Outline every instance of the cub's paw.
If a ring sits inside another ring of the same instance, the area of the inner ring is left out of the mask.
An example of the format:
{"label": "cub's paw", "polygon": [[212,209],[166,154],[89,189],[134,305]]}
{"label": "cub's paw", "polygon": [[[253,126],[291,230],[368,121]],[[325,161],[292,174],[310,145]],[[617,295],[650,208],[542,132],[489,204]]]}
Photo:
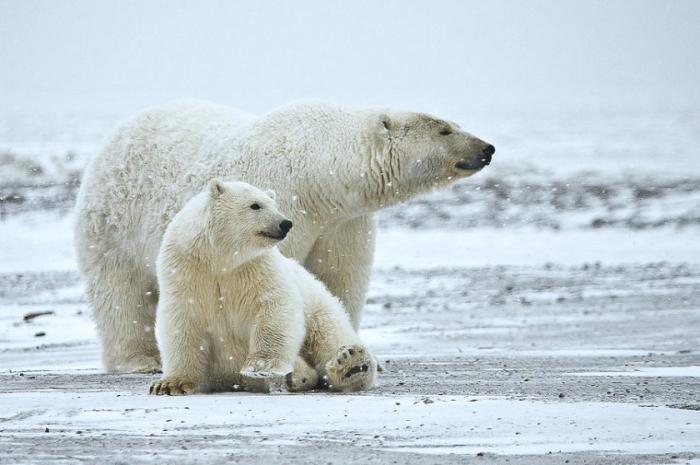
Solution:
{"label": "cub's paw", "polygon": [[344,392],[364,390],[373,387],[377,369],[377,363],[373,356],[361,345],[341,346],[334,358],[326,363],[326,377],[325,381],[331,390]]}
{"label": "cub's paw", "polygon": [[286,374],[278,372],[262,371],[241,371],[242,380],[245,390],[249,392],[266,393],[283,392],[287,392],[288,388],[288,378],[291,373]]}
{"label": "cub's paw", "polygon": [[158,356],[138,355],[128,359],[127,361],[117,365],[116,367],[116,371],[126,373],[148,373],[152,374],[161,372],[161,362]]}
{"label": "cub's paw", "polygon": [[273,392],[287,392],[288,388],[287,381],[288,376],[292,371],[292,367],[288,365],[280,364],[268,359],[253,359],[247,361],[240,373],[245,389],[250,392],[272,393]]}
{"label": "cub's paw", "polygon": [[191,380],[183,378],[162,378],[164,379],[157,380],[152,383],[149,390],[149,394],[156,395],[182,395],[195,393],[196,387],[196,383]]}
{"label": "cub's paw", "polygon": [[293,369],[292,373],[287,375],[287,385],[290,391],[297,392],[307,391],[313,389],[317,386],[319,378],[317,371],[306,363],[302,358],[298,358]]}

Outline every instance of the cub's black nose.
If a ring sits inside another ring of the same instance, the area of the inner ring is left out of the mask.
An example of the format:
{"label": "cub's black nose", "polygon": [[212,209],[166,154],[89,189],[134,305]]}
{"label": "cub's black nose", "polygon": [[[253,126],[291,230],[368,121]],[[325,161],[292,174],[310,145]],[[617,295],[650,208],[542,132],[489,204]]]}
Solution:
{"label": "cub's black nose", "polygon": [[286,234],[291,228],[292,228],[293,224],[290,220],[283,220],[279,225],[280,230]]}
{"label": "cub's black nose", "polygon": [[486,165],[490,164],[491,160],[492,160],[492,156],[495,152],[495,148],[494,146],[489,144],[482,151],[482,162]]}

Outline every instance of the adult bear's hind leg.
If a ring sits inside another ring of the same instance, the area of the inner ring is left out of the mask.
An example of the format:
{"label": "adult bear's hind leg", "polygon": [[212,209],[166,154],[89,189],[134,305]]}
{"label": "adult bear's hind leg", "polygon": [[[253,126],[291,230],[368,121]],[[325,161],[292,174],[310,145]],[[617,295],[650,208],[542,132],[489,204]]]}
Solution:
{"label": "adult bear's hind leg", "polygon": [[97,268],[84,273],[88,278],[87,293],[102,344],[102,355],[104,368],[108,372],[153,372],[160,371],[161,364],[154,331],[157,296],[155,279],[137,266],[126,266],[123,261],[103,259]]}

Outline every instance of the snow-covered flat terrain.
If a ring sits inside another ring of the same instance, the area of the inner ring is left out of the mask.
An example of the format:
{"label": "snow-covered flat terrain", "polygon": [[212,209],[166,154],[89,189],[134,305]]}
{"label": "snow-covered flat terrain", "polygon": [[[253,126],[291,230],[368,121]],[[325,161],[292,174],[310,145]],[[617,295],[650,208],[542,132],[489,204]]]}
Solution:
{"label": "snow-covered flat terrain", "polygon": [[[159,441],[195,446],[202,455],[215,456],[222,453],[252,452],[255,447],[269,450],[328,444],[339,453],[337,444],[344,444],[350,455],[354,449],[366,448],[406,456],[412,453],[435,455],[475,455],[479,453],[510,456],[556,453],[561,457],[582,452],[617,454],[621,458],[630,453],[659,455],[700,451],[697,441],[697,412],[675,408],[599,402],[547,402],[528,400],[517,402],[502,397],[393,395],[389,396],[326,395],[272,396],[246,395],[220,395],[215,398],[218,408],[212,409],[212,398],[205,396],[149,399],[130,391],[65,393],[50,390],[42,394],[17,392],[5,395],[4,400],[19,407],[9,407],[6,411],[18,426],[12,432],[21,444],[28,445],[26,439],[41,437],[67,445],[75,437],[77,442],[120,440],[157,437]],[[182,450],[166,451],[157,447],[149,454],[161,462],[183,455]],[[145,459],[143,451],[138,451],[134,459]],[[88,448],[85,455],[97,452]]]}
{"label": "snow-covered flat terrain", "polygon": [[[700,166],[700,116],[695,105],[639,106],[617,109],[589,109],[573,115],[556,113],[492,115],[493,120],[479,120],[474,133],[487,133],[498,147],[493,165],[469,180],[382,212],[374,272],[361,334],[385,366],[378,388],[363,394],[252,395],[243,393],[156,398],[145,394],[154,375],[110,375],[100,372],[100,349],[74,262],[71,210],[84,164],[120,115],[0,113],[0,463],[310,463],[472,463],[700,463]],[[465,128],[471,119],[456,117]]]}
{"label": "snow-covered flat terrain", "polygon": [[[377,268],[368,302],[363,335],[385,366],[378,388],[360,395],[318,393],[291,395],[216,394],[177,398],[147,396],[147,387],[154,375],[107,375],[100,372],[99,349],[77,276],[74,271],[2,273],[0,351],[0,453],[6,463],[48,463],[102,460],[107,463],[190,462],[223,463],[234,458],[244,462],[298,463],[310,455],[332,463],[335,457],[405,463],[462,463],[465,458],[484,456],[495,462],[534,463],[682,463],[700,455],[700,350],[700,263],[672,264],[493,266],[421,269]],[[25,321],[25,316],[45,311],[54,312]]]}

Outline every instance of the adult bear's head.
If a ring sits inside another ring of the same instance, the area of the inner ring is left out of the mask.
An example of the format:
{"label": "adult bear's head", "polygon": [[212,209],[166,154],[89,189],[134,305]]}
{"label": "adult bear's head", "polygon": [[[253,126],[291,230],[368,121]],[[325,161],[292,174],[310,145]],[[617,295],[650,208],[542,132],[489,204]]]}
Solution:
{"label": "adult bear's head", "polygon": [[370,132],[374,135],[374,149],[371,156],[370,174],[374,180],[375,189],[380,189],[383,197],[390,203],[404,200],[420,192],[444,186],[464,177],[470,176],[490,164],[495,150],[494,146],[462,130],[457,124],[419,113],[383,111],[375,113],[368,118]]}

